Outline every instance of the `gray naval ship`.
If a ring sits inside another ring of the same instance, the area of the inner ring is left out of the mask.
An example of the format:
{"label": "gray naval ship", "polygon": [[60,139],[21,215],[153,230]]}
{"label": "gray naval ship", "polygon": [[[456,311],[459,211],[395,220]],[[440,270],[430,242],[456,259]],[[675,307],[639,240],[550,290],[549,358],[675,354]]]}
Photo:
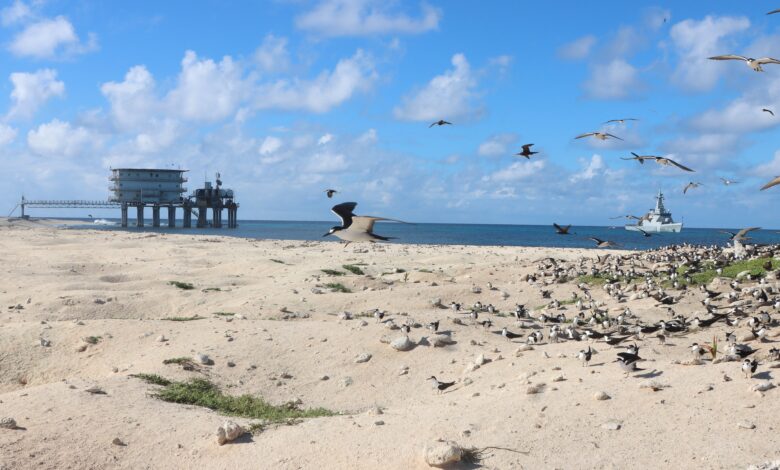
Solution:
{"label": "gray naval ship", "polygon": [[635,225],[626,225],[625,229],[631,231],[639,231],[651,233],[670,232],[678,232],[682,231],[683,223],[674,223],[671,213],[667,211],[663,203],[664,197],[660,189],[656,198],[657,200],[655,208],[651,210],[637,221]]}

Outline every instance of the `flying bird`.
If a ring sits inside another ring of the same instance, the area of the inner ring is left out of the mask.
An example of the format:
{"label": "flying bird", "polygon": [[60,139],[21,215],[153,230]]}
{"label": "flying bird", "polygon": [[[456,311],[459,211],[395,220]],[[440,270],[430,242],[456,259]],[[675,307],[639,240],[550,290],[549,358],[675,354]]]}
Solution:
{"label": "flying bird", "polygon": [[429,127],[430,128],[434,126],[452,125],[452,123],[444,120],[440,120],[431,124]]}
{"label": "flying bird", "polygon": [[731,55],[724,55],[709,57],[710,60],[741,60],[745,62],[750,68],[757,72],[764,72],[762,65],[769,64],[780,64],[780,61],[776,59],[768,57],[758,58],[759,59],[744,57],[744,56],[729,54]]}
{"label": "flying bird", "polygon": [[380,217],[366,216],[357,216],[352,212],[358,203],[352,202],[347,202],[333,206],[332,210],[342,221],[342,225],[332,227],[323,237],[333,235],[342,240],[347,242],[347,246],[350,242],[366,242],[386,241],[395,238],[381,236],[373,233],[373,229],[375,221],[390,221],[406,223],[398,220]]}
{"label": "flying bird", "polygon": [[746,234],[751,231],[759,230],[761,227],[751,227],[742,229],[736,233],[728,231],[721,231],[721,233],[725,233],[731,235],[729,240],[734,240],[739,241],[747,239]]}
{"label": "flying bird", "polygon": [[611,241],[602,240],[598,238],[594,237],[589,237],[589,239],[595,242],[597,247],[600,248],[605,248],[615,246],[615,243]]}
{"label": "flying bird", "polygon": [[739,183],[739,181],[732,180],[725,178],[722,177],[720,178],[724,185],[729,186],[729,185]]}
{"label": "flying bird", "polygon": [[683,193],[686,194],[689,189],[694,189],[700,186],[702,186],[702,184],[697,182],[689,182],[684,188]]}
{"label": "flying bird", "polygon": [[614,119],[604,122],[604,124],[615,123],[620,123],[622,124],[626,122],[624,121],[638,121],[638,119],[634,118],[623,118],[619,119]]}
{"label": "flying bird", "polygon": [[569,229],[571,228],[571,224],[564,227],[561,226],[556,223],[552,223],[555,229],[557,234],[566,235],[570,234],[569,233]]}
{"label": "flying bird", "polygon": [[774,10],[773,10],[767,13],[767,15],[775,14],[780,12],[780,9],[776,9]]}
{"label": "flying bird", "polygon": [[762,111],[765,112],[766,112],[772,115],[773,116],[774,116],[774,112],[771,110],[767,108],[762,108]]}
{"label": "flying bird", "polygon": [[642,220],[642,217],[638,217],[633,215],[627,214],[629,215],[623,215],[614,217],[610,217],[611,220],[623,218],[627,219]]}
{"label": "flying bird", "polygon": [[526,144],[522,146],[522,151],[518,153],[514,154],[517,156],[522,156],[530,160],[530,156],[534,154],[538,154],[539,152],[529,150],[531,149],[529,148],[535,144]]}
{"label": "flying bird", "polygon": [[761,188],[762,192],[764,190],[780,184],[780,176],[776,176],[773,180],[770,181]]}
{"label": "flying bird", "polygon": [[645,231],[638,226],[637,225],[636,229],[643,234],[644,237],[650,237],[651,235],[651,234]]}
{"label": "flying bird", "polygon": [[636,152],[632,152],[630,153],[634,156],[632,157],[621,157],[622,160],[635,160],[639,162],[641,164],[643,164],[645,160],[653,160],[657,157],[651,156],[641,156],[635,153]]}
{"label": "flying bird", "polygon": [[332,189],[327,189],[323,192],[325,192],[328,198],[332,198],[333,194],[337,193],[339,191]]}
{"label": "flying bird", "polygon": [[592,136],[598,139],[603,140],[607,140],[608,138],[612,138],[620,140],[625,140],[621,138],[609,133],[597,132],[592,132],[588,133],[582,134],[574,138],[579,139]]}
{"label": "flying bird", "polygon": [[669,158],[665,157],[655,157],[655,161],[659,164],[665,166],[673,165],[682,170],[690,172],[694,172],[695,171]]}

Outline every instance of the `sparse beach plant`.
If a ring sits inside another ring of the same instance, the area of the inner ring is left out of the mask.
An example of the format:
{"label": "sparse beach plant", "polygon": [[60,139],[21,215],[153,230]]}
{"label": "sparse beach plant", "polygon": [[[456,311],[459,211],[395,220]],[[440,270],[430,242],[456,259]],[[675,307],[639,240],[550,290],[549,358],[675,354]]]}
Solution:
{"label": "sparse beach plant", "polygon": [[359,267],[357,265],[345,264],[346,265],[342,265],[342,268],[346,270],[351,272],[356,275],[361,275],[365,274],[363,270]]}
{"label": "sparse beach plant", "polygon": [[346,273],[337,270],[329,269],[321,269],[322,272],[328,275],[333,276],[344,276],[345,274]]}
{"label": "sparse beach plant", "polygon": [[341,293],[349,293],[352,291],[341,283],[326,283],[325,287]]}
{"label": "sparse beach plant", "polygon": [[178,281],[169,281],[168,284],[184,290],[190,290],[194,289],[194,286],[190,283]]}
{"label": "sparse beach plant", "polygon": [[192,315],[194,316],[184,317],[180,316],[170,317],[163,318],[163,320],[172,321],[182,322],[200,320],[206,318],[196,315]]}

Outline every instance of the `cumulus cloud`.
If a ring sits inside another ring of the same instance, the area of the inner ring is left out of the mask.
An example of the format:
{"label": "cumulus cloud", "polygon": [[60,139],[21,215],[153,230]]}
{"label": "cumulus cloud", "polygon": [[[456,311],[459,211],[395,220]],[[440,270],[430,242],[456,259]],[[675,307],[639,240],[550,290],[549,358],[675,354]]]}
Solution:
{"label": "cumulus cloud", "polygon": [[32,117],[37,110],[47,101],[52,97],[63,96],[65,91],[65,84],[61,81],[57,80],[57,71],[50,69],[42,69],[33,73],[15,72],[9,76],[14,88],[10,95],[13,103],[7,115],[8,119],[21,118],[25,119]]}
{"label": "cumulus cloud", "polygon": [[587,95],[592,98],[601,99],[622,99],[630,96],[642,88],[637,69],[622,59],[615,59],[610,62],[605,64],[596,64],[593,68],[591,77],[583,85]]}
{"label": "cumulus cloud", "polygon": [[199,59],[194,51],[187,51],[181,63],[181,71],[178,78],[177,87],[168,94],[170,109],[176,111],[182,118],[197,121],[217,121],[233,115],[236,111],[240,103],[247,95],[249,91],[249,85],[243,78],[241,68],[234,62],[230,56],[225,56],[218,64],[210,59]]}
{"label": "cumulus cloud", "polygon": [[340,60],[333,71],[324,70],[315,78],[310,80],[300,79],[284,79],[271,83],[258,85],[254,94],[256,98],[253,104],[256,109],[267,109],[302,110],[318,113],[326,112],[348,100],[357,93],[369,90],[372,86],[377,76],[371,59],[364,51],[359,50],[350,58]]}
{"label": "cumulus cloud", "polygon": [[491,136],[479,145],[477,152],[479,156],[487,156],[491,157],[496,156],[507,155],[509,152],[508,146],[516,141],[518,136],[512,133],[506,133],[504,134],[499,134]]}
{"label": "cumulus cloud", "polygon": [[492,173],[486,180],[497,182],[514,182],[526,179],[536,174],[545,167],[545,160],[534,160],[529,162],[525,161],[518,161],[511,164],[507,167]]}
{"label": "cumulus cloud", "polygon": [[573,183],[592,180],[597,176],[603,173],[606,168],[602,157],[598,154],[594,154],[581,171],[570,176],[569,181]]}
{"label": "cumulus cloud", "polygon": [[71,55],[88,52],[95,49],[97,45],[96,35],[92,34],[88,35],[88,41],[84,44],[79,39],[71,22],[63,16],[58,16],[52,19],[43,19],[28,25],[14,37],[9,46],[9,51],[18,56],[38,58],[52,58],[61,53]]}
{"label": "cumulus cloud", "polygon": [[73,157],[90,148],[97,148],[101,143],[101,139],[85,128],[80,126],[73,127],[70,123],[54,119],[48,123],[42,124],[35,129],[31,129],[27,135],[27,142],[30,149],[40,155],[50,157]]}
{"label": "cumulus cloud", "polygon": [[130,130],[145,127],[151,118],[160,110],[154,94],[155,82],[150,72],[143,66],[134,66],[126,74],[122,82],[106,82],[101,87],[101,92],[108,100],[111,106],[111,114],[116,124],[123,130]]}
{"label": "cumulus cloud", "polygon": [[729,49],[733,44],[725,40],[730,36],[736,33],[747,30],[750,26],[750,21],[745,17],[707,16],[701,20],[688,19],[676,24],[671,28],[670,35],[674,48],[678,57],[678,64],[672,76],[673,81],[683,88],[692,91],[705,91],[710,89],[715,85],[720,74],[728,65],[709,60],[710,56],[722,54],[737,53]]}
{"label": "cumulus cloud", "polygon": [[441,75],[435,76],[426,86],[414,93],[403,98],[402,104],[394,109],[395,117],[403,120],[426,121],[443,118],[454,119],[461,118],[476,112],[474,104],[477,81],[466,58],[463,54],[455,54],[451,60],[454,69],[448,70]]}
{"label": "cumulus cloud", "polygon": [[381,0],[322,0],[311,10],[297,17],[295,23],[298,28],[309,31],[322,36],[332,37],[343,36],[362,36],[388,34],[417,34],[436,29],[441,18],[441,10],[426,4],[421,5],[421,15],[418,19],[403,13],[389,11],[394,2],[385,2]]}
{"label": "cumulus cloud", "polygon": [[592,35],[586,35],[575,40],[560,47],[557,52],[559,57],[570,60],[580,60],[588,57],[597,41],[596,37]]}
{"label": "cumulus cloud", "polygon": [[287,38],[281,37],[277,37],[271,34],[267,34],[262,43],[256,50],[254,54],[254,60],[262,71],[270,73],[274,73],[283,72],[289,69],[290,65],[290,60],[287,48]]}
{"label": "cumulus cloud", "polygon": [[0,123],[0,147],[2,147],[9,144],[15,140],[17,134],[17,130],[6,124]]}
{"label": "cumulus cloud", "polygon": [[32,16],[32,12],[29,6],[20,0],[15,0],[12,4],[0,10],[0,21],[3,26],[9,26],[20,22]]}
{"label": "cumulus cloud", "polygon": [[267,136],[263,141],[259,147],[258,152],[263,156],[269,155],[274,153],[278,151],[283,145],[283,141],[277,137],[273,136]]}

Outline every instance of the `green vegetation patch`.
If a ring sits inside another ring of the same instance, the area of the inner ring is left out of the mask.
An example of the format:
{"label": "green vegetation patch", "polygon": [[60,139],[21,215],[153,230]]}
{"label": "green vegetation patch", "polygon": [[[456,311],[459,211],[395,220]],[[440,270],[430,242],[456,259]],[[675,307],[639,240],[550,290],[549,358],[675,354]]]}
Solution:
{"label": "green vegetation patch", "polygon": [[358,266],[357,265],[345,264],[347,265],[342,265],[342,268],[346,270],[351,272],[356,275],[363,275],[365,274],[363,270]]}
{"label": "green vegetation patch", "polygon": [[206,318],[196,315],[192,316],[186,317],[176,316],[178,317],[169,317],[163,318],[163,320],[172,321],[182,322],[200,320]]}
{"label": "green vegetation patch", "polygon": [[328,275],[333,276],[343,276],[347,274],[341,271],[330,269],[321,269],[322,272]]}
{"label": "green vegetation patch", "polygon": [[[301,409],[292,403],[279,406],[271,405],[262,398],[246,394],[238,396],[233,396],[223,393],[216,384],[201,378],[195,378],[185,382],[177,382],[168,380],[155,374],[137,374],[133,376],[149,383],[162,386],[153,396],[167,402],[199,406],[213,410],[222,414],[252,419],[260,419],[266,423],[284,423],[295,419],[333,416],[338,414],[325,408]],[[257,426],[262,429],[261,425]]]}
{"label": "green vegetation patch", "polygon": [[326,283],[325,287],[341,293],[349,293],[352,291],[341,283]]}
{"label": "green vegetation patch", "polygon": [[184,290],[190,290],[194,289],[194,288],[193,284],[185,282],[177,281],[169,281],[168,284]]}
{"label": "green vegetation patch", "polygon": [[227,312],[217,311],[219,312],[214,312],[213,315],[220,316],[232,316],[237,315],[233,312]]}

